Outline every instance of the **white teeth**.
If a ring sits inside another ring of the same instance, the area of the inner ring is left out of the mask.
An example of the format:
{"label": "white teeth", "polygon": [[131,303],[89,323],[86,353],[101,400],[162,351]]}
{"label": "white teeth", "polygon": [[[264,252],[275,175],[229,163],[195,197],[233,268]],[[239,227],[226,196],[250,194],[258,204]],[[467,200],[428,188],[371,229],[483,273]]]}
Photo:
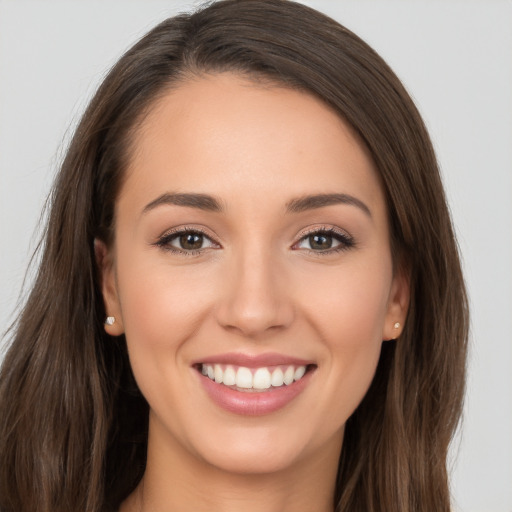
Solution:
{"label": "white teeth", "polygon": [[283,378],[284,384],[288,385],[292,383],[294,379],[294,376],[295,370],[293,366],[289,366],[286,370],[284,374],[284,380]]}
{"label": "white teeth", "polygon": [[295,381],[299,380],[304,376],[306,369],[306,367],[305,366],[301,366],[297,368],[294,373],[294,379]]}
{"label": "white teeth", "polygon": [[236,374],[236,386],[240,388],[253,388],[253,378],[250,369],[243,367],[239,367]]}
{"label": "white teeth", "polygon": [[229,386],[235,385],[236,381],[236,374],[234,369],[230,366],[228,366],[224,371],[223,380],[223,384]]}
{"label": "white teeth", "polygon": [[284,383],[284,376],[283,372],[279,367],[272,372],[271,381],[271,385],[275,387],[279,387],[283,385]]}
{"label": "white teeth", "polygon": [[271,376],[269,370],[266,368],[260,368],[256,370],[253,379],[253,383],[252,387],[256,389],[266,389],[270,388],[271,384]]}
{"label": "white teeth", "polygon": [[223,373],[222,369],[220,365],[216,364],[214,367],[214,378],[215,382],[220,383],[224,382],[223,381]]}
{"label": "white teeth", "polygon": [[276,367],[272,372],[266,367],[259,368],[252,370],[248,368],[242,367],[235,368],[229,365],[224,368],[219,364],[212,365],[208,364],[203,364],[200,370],[202,374],[219,384],[223,384],[227,386],[235,386],[239,388],[247,389],[264,390],[273,387],[280,387],[284,385],[289,385],[296,381],[300,380],[306,373],[306,366],[301,366],[295,367],[291,365],[287,367],[283,373],[283,367]]}

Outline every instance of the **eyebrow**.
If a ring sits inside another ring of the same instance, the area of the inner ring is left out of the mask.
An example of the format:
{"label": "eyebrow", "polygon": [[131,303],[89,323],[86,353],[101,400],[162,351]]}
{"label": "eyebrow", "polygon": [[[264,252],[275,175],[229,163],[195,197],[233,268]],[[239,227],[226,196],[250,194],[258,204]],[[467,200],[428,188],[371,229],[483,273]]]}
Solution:
{"label": "eyebrow", "polygon": [[[357,198],[348,194],[340,193],[331,193],[329,194],[317,194],[304,196],[290,200],[286,205],[286,211],[289,213],[298,213],[309,210],[322,208],[328,206],[339,204],[344,204],[354,206],[360,209],[371,218],[371,212],[368,206],[364,202]],[[165,193],[160,196],[145,206],[142,213],[144,214],[162,205],[173,205],[198,209],[213,212],[222,212],[223,208],[220,201],[214,197],[210,195],[198,193]]]}
{"label": "eyebrow", "polygon": [[214,212],[219,212],[223,211],[220,201],[209,195],[198,193],[165,193],[160,196],[145,206],[142,213],[144,214],[161,205],[173,205],[192,208]]}
{"label": "eyebrow", "polygon": [[293,213],[297,213],[312,209],[316,209],[338,204],[342,204],[354,206],[360,209],[371,218],[372,216],[369,207],[361,200],[353,196],[342,193],[332,193],[330,194],[319,194],[300,197],[292,200],[287,203],[286,208],[287,212]]}

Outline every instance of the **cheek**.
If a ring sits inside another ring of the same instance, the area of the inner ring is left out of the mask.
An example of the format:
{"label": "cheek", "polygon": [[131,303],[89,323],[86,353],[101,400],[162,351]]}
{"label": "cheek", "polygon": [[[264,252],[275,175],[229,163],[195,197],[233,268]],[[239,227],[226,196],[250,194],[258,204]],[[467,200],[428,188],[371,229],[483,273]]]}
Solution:
{"label": "cheek", "polygon": [[[180,268],[172,267],[165,261],[165,257],[156,262],[145,253],[131,254],[118,259],[118,284],[123,322],[131,367],[140,390],[148,401],[153,411],[174,411],[187,406],[186,396],[188,392],[183,393],[177,392],[189,385],[188,374],[190,370],[188,364],[183,364],[189,340],[193,338],[202,322],[211,300],[206,292],[210,287],[205,287],[205,282],[210,280],[200,271],[195,273],[185,272]],[[166,421],[179,429],[174,417],[169,417]]]}
{"label": "cheek", "polygon": [[361,348],[368,343],[382,342],[382,330],[387,311],[387,305],[392,279],[391,264],[384,257],[384,261],[357,262],[335,271],[327,271],[322,274],[317,274],[315,285],[302,290],[302,295],[308,297],[304,302],[312,321],[320,331],[325,333],[327,342],[333,347],[341,350],[345,347]]}
{"label": "cheek", "polygon": [[203,316],[209,302],[208,285],[208,277],[200,270],[192,274],[166,264],[165,257],[156,262],[146,254],[142,254],[118,259],[118,287],[126,339],[131,353],[145,359],[154,358],[158,359],[164,352],[176,352],[182,344],[193,335]]}
{"label": "cheek", "polygon": [[331,417],[337,422],[344,423],[362,400],[374,376],[380,354],[382,342],[382,332],[387,310],[387,304],[391,280],[391,266],[379,264],[364,268],[353,267],[350,272],[339,272],[335,277],[331,276],[323,281],[330,293],[321,293],[322,286],[318,286],[311,290],[308,311],[310,325],[314,326],[323,344],[323,357],[319,364],[324,366],[327,386],[330,391],[320,398],[319,406],[337,412]]}

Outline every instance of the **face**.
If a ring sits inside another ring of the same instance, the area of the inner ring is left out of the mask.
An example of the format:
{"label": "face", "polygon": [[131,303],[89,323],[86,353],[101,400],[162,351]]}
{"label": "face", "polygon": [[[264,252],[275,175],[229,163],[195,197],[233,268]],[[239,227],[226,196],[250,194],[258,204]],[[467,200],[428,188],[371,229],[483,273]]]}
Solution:
{"label": "face", "polygon": [[393,273],[385,199],[374,166],[363,145],[339,117],[313,96],[281,87],[257,84],[232,74],[211,75],[180,85],[158,101],[136,134],[132,156],[116,206],[115,242],[111,248],[96,243],[107,314],[117,317],[114,325],[105,327],[113,335],[125,334],[134,375],[150,406],[150,450],[204,462],[227,471],[261,473],[285,469],[334,453],[338,458],[345,423],[365,395],[375,372],[383,340],[398,337],[396,322],[404,323],[408,288],[401,275]]}

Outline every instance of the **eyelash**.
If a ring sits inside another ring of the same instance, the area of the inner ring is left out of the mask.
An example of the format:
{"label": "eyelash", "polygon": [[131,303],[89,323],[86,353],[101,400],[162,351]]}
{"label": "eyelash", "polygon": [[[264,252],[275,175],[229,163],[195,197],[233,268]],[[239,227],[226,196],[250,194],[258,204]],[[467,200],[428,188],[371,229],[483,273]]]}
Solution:
{"label": "eyelash", "polygon": [[[304,249],[316,256],[324,256],[333,254],[348,250],[355,246],[355,241],[351,236],[346,233],[331,227],[318,227],[302,233],[299,240],[293,244],[292,249],[299,250],[294,248],[309,237],[313,235],[324,235],[333,238],[340,243],[336,247],[321,251],[316,251],[312,249]],[[195,227],[183,227],[165,233],[153,244],[163,250],[176,254],[187,256],[195,256],[204,252],[207,248],[203,248],[192,250],[179,249],[169,244],[178,237],[186,234],[199,235],[209,240],[213,246],[221,247],[216,241],[204,231]]]}
{"label": "eyelash", "polygon": [[316,227],[301,234],[300,240],[292,245],[295,247],[308,238],[313,235],[324,235],[332,238],[339,242],[339,245],[333,248],[321,251],[316,251],[312,249],[305,249],[315,256],[325,256],[338,253],[353,248],[356,244],[354,238],[349,235],[345,232],[332,227]]}
{"label": "eyelash", "polygon": [[211,236],[201,229],[194,227],[195,228],[185,226],[168,232],[161,236],[154,245],[155,245],[166,251],[176,254],[187,256],[194,256],[199,254],[205,250],[205,248],[190,250],[179,249],[170,245],[172,241],[180,236],[187,234],[202,236],[210,241],[214,245],[221,247],[219,244],[213,241]]}

